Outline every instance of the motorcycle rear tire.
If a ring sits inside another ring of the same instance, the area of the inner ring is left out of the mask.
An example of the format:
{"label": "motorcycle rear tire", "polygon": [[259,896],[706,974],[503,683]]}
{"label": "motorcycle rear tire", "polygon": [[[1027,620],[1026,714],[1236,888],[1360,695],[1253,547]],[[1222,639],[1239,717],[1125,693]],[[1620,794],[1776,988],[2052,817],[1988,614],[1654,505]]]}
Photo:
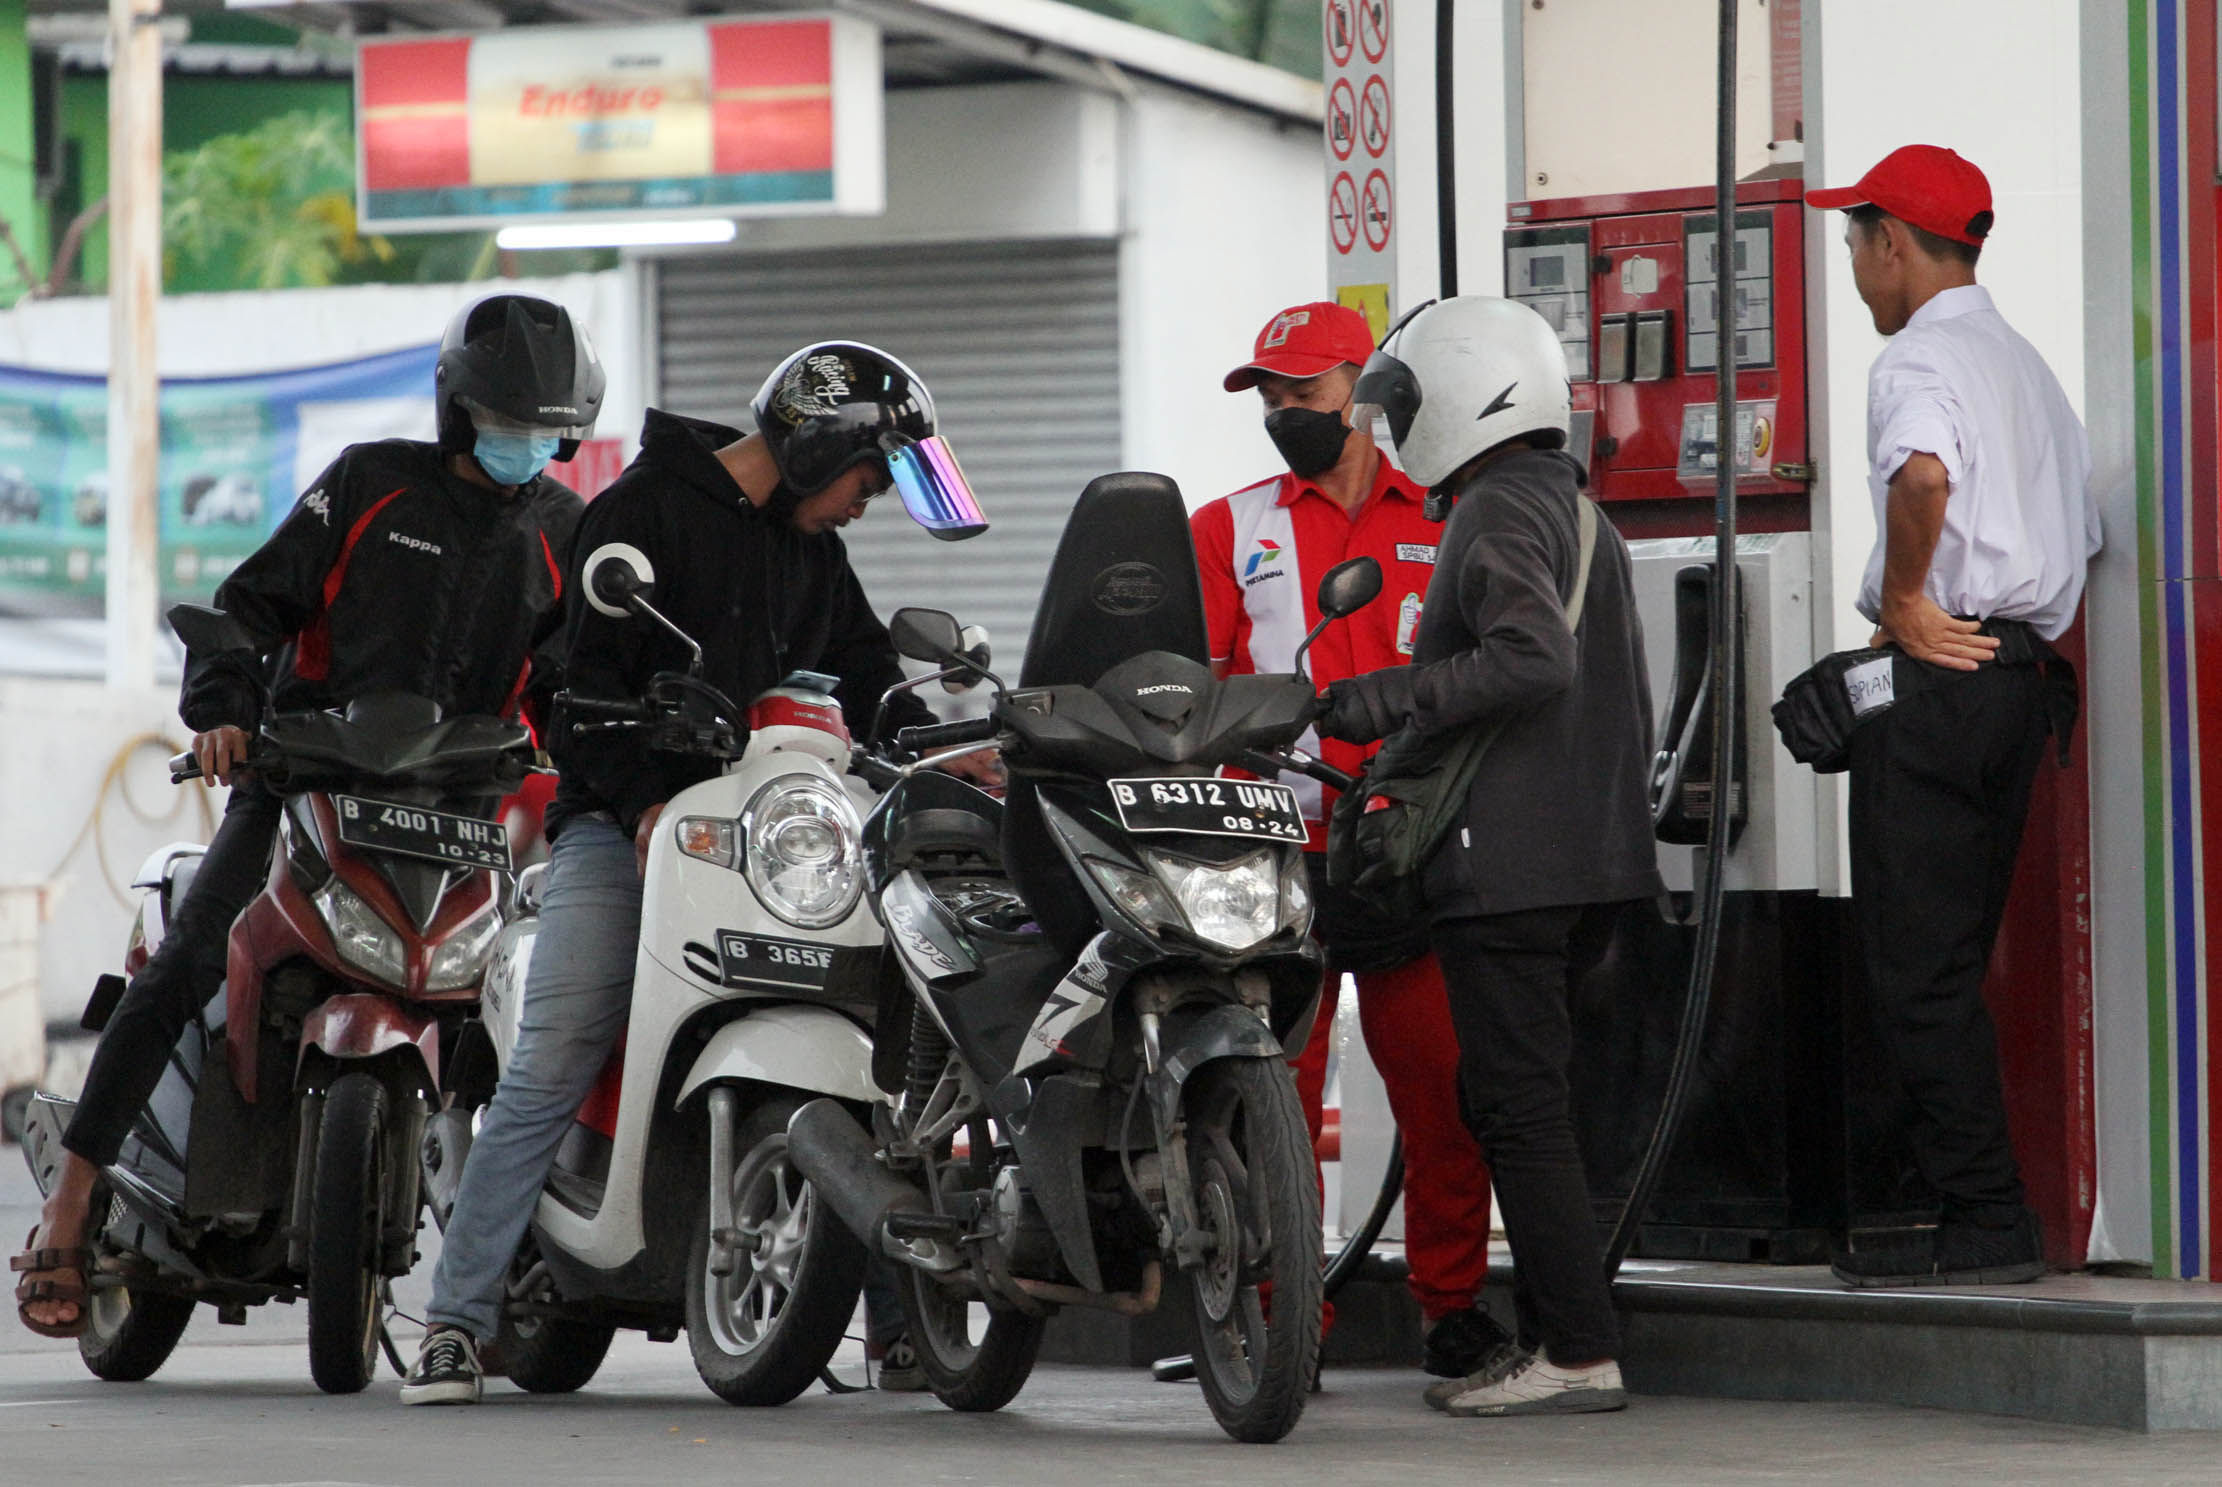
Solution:
{"label": "motorcycle rear tire", "polygon": [[910,1339],[931,1392],[948,1408],[965,1412],[992,1412],[1003,1407],[1020,1392],[1032,1372],[1047,1319],[990,1306],[987,1324],[977,1341],[970,1340],[970,1299],[943,1286],[915,1266],[898,1265],[901,1298]]}
{"label": "motorcycle rear tire", "polygon": [[165,1363],[178,1344],[191,1319],[196,1303],[189,1297],[115,1287],[96,1290],[91,1297],[88,1329],[77,1339],[82,1362],[94,1376],[109,1382],[139,1382],[151,1376]]}
{"label": "motorcycle rear tire", "polygon": [[371,1073],[357,1071],[343,1075],[332,1083],[324,1101],[312,1188],[310,1263],[307,1289],[309,1349],[312,1379],[323,1392],[335,1394],[359,1393],[375,1375],[384,1286],[380,1264],[387,1183],[387,1098],[385,1089]]}
{"label": "motorcycle rear tire", "polygon": [[592,1381],[614,1340],[615,1326],[547,1318],[518,1321],[504,1316],[499,1325],[497,1347],[508,1378],[517,1387],[536,1394],[573,1393]]}
{"label": "motorcycle rear tire", "polygon": [[[699,1377],[719,1398],[738,1406],[780,1406],[814,1383],[837,1350],[857,1306],[866,1260],[865,1247],[799,1175],[786,1155],[786,1124],[802,1102],[781,1096],[758,1105],[739,1121],[732,1148],[740,1157],[732,1177],[735,1225],[755,1228],[765,1246],[754,1253],[735,1253],[733,1275],[714,1278],[709,1272],[710,1242],[706,1192],[694,1231],[687,1274],[686,1313],[688,1339]],[[752,1343],[739,1334],[769,1312],[763,1331]]]}
{"label": "motorcycle rear tire", "polygon": [[[1234,1058],[1209,1063],[1192,1076],[1183,1094],[1198,1209],[1206,1225],[1225,1235],[1225,1222],[1246,1217],[1236,1228],[1242,1244],[1230,1262],[1217,1256],[1181,1275],[1196,1336],[1194,1355],[1198,1380],[1214,1417],[1231,1437],[1251,1444],[1278,1441],[1294,1428],[1304,1409],[1320,1353],[1322,1301],[1320,1197],[1303,1114],[1288,1067],[1277,1060]],[[1270,1307],[1259,1293],[1259,1281],[1271,1281]],[[1253,1252],[1248,1240],[1262,1230],[1263,1243]]]}

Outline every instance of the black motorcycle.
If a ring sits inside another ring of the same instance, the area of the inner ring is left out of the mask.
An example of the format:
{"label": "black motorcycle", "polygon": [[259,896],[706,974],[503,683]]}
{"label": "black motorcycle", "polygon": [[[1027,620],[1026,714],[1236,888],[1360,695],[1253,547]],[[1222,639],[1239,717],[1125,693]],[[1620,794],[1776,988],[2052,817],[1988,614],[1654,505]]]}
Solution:
{"label": "black motorcycle", "polygon": [[[995,679],[992,717],[903,731],[911,763],[862,756],[858,767],[887,792],[865,826],[867,894],[887,932],[889,965],[875,1038],[875,1076],[895,1100],[871,1135],[830,1099],[804,1106],[788,1128],[793,1161],[865,1242],[897,1262],[912,1340],[932,1390],[953,1409],[995,1410],[1015,1396],[1031,1370],[1047,1315],[1064,1305],[1141,1315],[1158,1306],[1169,1269],[1194,1324],[1199,1378],[1216,1420],[1241,1441],[1278,1441],[1300,1418],[1321,1345],[1321,1217],[1316,1173],[1286,1053],[1308,1037],[1323,975],[1303,864],[1306,827],[1279,771],[1314,764],[1292,749],[1315,714],[1314,689],[1302,674],[1213,678],[1185,509],[1169,479],[1125,473],[1092,482],[1066,525],[1016,689]],[[956,619],[904,609],[891,628],[906,657],[965,668]],[[1379,566],[1361,558],[1330,572],[1320,590],[1321,627],[1364,606],[1380,590]],[[925,766],[993,740],[1013,781],[1003,802]]]}

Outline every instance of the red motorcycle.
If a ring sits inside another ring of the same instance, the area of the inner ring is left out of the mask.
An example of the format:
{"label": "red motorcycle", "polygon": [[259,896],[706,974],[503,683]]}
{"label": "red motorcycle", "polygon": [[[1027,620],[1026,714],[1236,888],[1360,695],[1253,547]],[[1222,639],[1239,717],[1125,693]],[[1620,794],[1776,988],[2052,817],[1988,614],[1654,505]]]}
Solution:
{"label": "red motorcycle", "polygon": [[[274,715],[263,724],[247,764],[283,804],[267,885],[232,925],[226,982],[180,1039],[163,1079],[96,1194],[89,1326],[79,1345],[88,1368],[105,1380],[145,1379],[166,1361],[200,1300],[236,1324],[249,1304],[308,1299],[311,1375],[325,1392],[358,1392],[374,1374],[390,1280],[412,1267],[421,1205],[419,1149],[426,1119],[460,1089],[467,1108],[489,1097],[495,1064],[477,1013],[480,978],[502,922],[501,886],[512,863],[497,804],[533,769],[534,749],[524,727],[485,716],[442,719],[435,703],[411,695],[360,697],[343,711]],[[141,968],[200,861],[202,848],[178,843],[154,853],[136,879],[144,894],[125,958],[127,973]],[[27,1115],[24,1151],[43,1191],[52,1184],[72,1104],[40,1094]],[[219,611],[180,605],[170,623],[197,654],[249,647],[244,631]],[[125,983],[104,975],[85,1016],[98,1032]],[[171,760],[173,782],[199,776],[192,754]]]}

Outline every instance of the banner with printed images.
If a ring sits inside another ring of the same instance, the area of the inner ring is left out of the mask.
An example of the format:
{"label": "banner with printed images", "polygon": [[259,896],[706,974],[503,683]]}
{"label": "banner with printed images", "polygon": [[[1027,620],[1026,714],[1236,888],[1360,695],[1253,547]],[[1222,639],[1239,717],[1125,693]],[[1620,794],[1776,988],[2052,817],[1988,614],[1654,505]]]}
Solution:
{"label": "banner with printed images", "polygon": [[[263,542],[318,473],[349,443],[393,437],[433,437],[432,373],[437,347],[427,345],[348,362],[253,376],[164,380],[160,399],[159,568],[162,604],[207,600],[227,573]],[[104,611],[108,501],[105,379],[0,365],[0,620],[98,619]],[[0,669],[12,669],[8,647],[0,646]]]}

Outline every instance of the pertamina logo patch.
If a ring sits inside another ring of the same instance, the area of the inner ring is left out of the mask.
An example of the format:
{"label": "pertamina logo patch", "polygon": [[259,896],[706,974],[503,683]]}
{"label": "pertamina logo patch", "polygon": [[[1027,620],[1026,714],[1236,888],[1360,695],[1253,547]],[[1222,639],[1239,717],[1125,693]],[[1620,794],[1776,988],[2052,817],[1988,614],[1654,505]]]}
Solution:
{"label": "pertamina logo patch", "polygon": [[1261,342],[1261,349],[1273,349],[1283,345],[1295,329],[1309,323],[1310,317],[1308,310],[1286,312],[1277,317],[1267,331]]}
{"label": "pertamina logo patch", "polygon": [[1282,545],[1269,538],[1260,538],[1243,571],[1243,582],[1247,585],[1280,576],[1281,570],[1273,566],[1282,558],[1284,551]]}

